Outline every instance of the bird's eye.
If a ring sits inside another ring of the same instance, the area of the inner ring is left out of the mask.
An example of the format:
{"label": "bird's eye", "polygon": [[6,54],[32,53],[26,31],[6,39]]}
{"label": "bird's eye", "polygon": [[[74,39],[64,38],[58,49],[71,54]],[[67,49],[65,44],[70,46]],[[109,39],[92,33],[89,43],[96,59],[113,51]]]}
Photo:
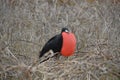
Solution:
{"label": "bird's eye", "polygon": [[70,32],[67,30],[65,30],[65,32]]}

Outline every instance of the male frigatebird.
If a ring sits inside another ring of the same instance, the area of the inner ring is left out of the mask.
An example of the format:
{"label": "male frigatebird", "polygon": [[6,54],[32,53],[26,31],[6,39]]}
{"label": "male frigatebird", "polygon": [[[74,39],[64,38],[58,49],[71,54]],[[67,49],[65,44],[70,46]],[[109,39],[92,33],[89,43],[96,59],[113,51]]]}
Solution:
{"label": "male frigatebird", "polygon": [[50,50],[51,50],[55,53],[58,52],[64,56],[70,56],[74,53],[76,45],[76,39],[74,34],[70,32],[69,32],[68,28],[62,28],[61,33],[55,36],[48,40],[40,52],[39,58],[40,58],[46,53]]}

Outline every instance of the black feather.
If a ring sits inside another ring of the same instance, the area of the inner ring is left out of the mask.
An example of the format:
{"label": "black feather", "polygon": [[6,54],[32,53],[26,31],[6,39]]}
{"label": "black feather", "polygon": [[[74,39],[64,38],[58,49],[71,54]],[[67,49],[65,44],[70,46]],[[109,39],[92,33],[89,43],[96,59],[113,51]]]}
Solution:
{"label": "black feather", "polygon": [[50,50],[52,50],[54,53],[59,52],[61,51],[63,39],[62,40],[62,35],[60,34],[58,35],[57,35],[51,38],[45,45],[40,53],[39,57],[41,57],[47,52]]}
{"label": "black feather", "polygon": [[60,34],[53,37],[45,44],[40,53],[39,58],[41,58],[44,54],[50,50],[52,50],[54,53],[62,51],[61,50],[63,41],[62,32],[69,32],[68,28],[62,28],[61,33]]}

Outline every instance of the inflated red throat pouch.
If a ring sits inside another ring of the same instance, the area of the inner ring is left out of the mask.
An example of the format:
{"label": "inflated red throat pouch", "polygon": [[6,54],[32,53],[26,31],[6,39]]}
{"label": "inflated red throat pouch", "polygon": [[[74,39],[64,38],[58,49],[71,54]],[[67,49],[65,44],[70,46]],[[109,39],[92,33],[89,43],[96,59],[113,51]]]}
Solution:
{"label": "inflated red throat pouch", "polygon": [[62,33],[63,41],[61,50],[61,54],[64,56],[70,56],[74,53],[76,46],[76,39],[74,34],[73,33],[63,32]]}

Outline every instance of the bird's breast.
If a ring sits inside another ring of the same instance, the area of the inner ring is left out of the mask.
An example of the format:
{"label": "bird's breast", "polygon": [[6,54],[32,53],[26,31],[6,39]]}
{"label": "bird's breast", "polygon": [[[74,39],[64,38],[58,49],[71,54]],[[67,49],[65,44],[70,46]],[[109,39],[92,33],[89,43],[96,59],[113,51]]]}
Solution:
{"label": "bird's breast", "polygon": [[62,34],[63,40],[61,51],[61,54],[64,56],[70,56],[74,53],[76,46],[76,39],[74,34],[72,33],[67,33],[63,32]]}

